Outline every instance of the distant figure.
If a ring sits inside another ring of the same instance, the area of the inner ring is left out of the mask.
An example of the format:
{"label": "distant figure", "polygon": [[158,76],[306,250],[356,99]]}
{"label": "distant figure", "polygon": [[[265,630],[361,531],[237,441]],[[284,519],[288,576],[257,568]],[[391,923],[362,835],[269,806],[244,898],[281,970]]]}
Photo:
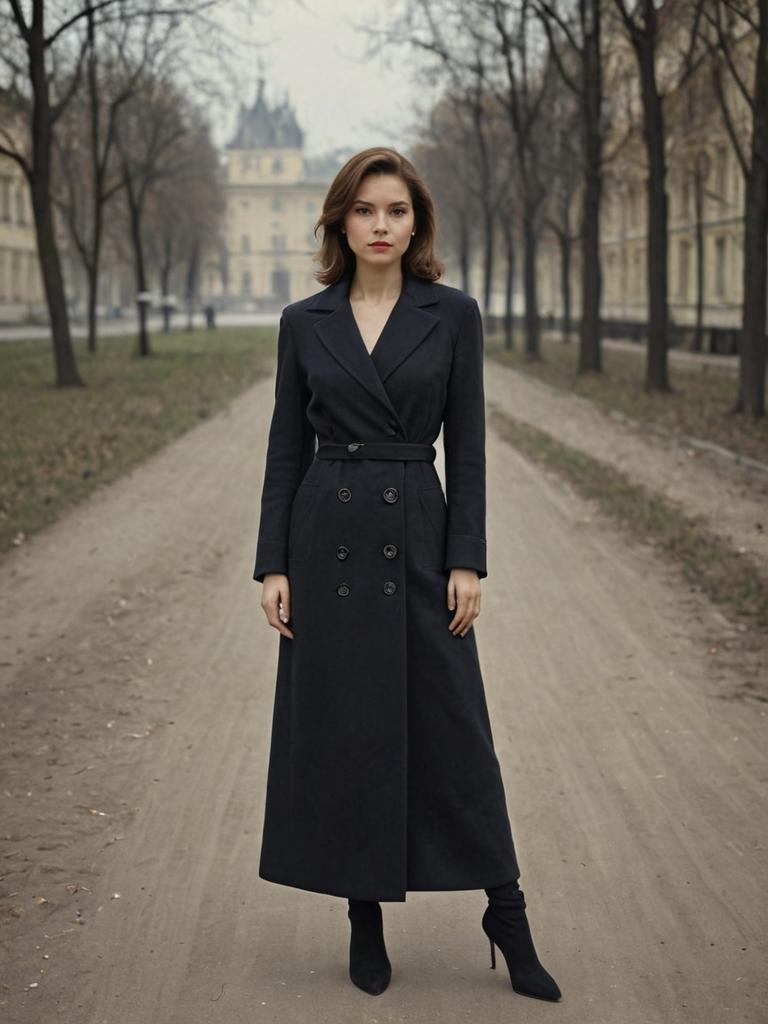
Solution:
{"label": "distant figure", "polygon": [[210,303],[204,307],[204,311],[206,320],[206,328],[210,329],[212,328],[216,329],[215,314],[215,307]]}

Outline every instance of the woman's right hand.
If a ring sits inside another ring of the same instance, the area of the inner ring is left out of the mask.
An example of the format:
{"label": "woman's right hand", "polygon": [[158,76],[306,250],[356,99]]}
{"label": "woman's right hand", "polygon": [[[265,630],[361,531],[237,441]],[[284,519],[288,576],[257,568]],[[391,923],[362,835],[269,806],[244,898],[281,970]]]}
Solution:
{"label": "woman's right hand", "polygon": [[268,573],[264,576],[262,588],[261,604],[270,625],[277,629],[281,634],[293,639],[294,635],[292,630],[284,623],[290,620],[290,589],[288,577],[284,574],[274,573]]}

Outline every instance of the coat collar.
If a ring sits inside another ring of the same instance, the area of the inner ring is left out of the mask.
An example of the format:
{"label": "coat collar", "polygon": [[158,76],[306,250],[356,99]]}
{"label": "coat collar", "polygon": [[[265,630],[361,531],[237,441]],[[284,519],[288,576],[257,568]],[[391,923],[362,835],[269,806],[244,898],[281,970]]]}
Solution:
{"label": "coat collar", "polygon": [[321,341],[331,355],[377,399],[381,402],[398,424],[405,437],[403,426],[384,386],[386,379],[424,340],[441,318],[426,307],[438,305],[438,290],[432,282],[416,276],[404,269],[401,293],[371,354],[369,354],[356,323],[349,300],[349,292],[352,276],[351,271],[318,294],[306,308],[324,313],[312,324]]}

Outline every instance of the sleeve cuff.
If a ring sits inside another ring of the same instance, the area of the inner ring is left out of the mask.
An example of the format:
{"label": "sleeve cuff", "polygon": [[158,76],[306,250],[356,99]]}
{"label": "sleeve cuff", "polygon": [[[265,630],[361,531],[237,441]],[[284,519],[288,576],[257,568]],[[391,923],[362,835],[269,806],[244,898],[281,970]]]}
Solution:
{"label": "sleeve cuff", "polygon": [[487,577],[486,556],[487,547],[485,539],[474,535],[448,534],[446,548],[445,570],[456,568],[474,568],[478,573],[480,579]]}
{"label": "sleeve cuff", "polygon": [[287,575],[287,557],[284,544],[276,542],[264,542],[258,546],[253,574],[253,580],[263,583],[264,576],[269,573],[278,573]]}

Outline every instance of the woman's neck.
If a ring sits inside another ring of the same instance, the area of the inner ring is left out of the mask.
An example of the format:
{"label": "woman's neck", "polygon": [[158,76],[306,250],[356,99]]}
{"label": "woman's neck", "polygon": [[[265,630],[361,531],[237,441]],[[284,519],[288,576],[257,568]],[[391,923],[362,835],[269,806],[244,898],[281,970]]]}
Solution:
{"label": "woman's neck", "polygon": [[380,270],[363,266],[357,264],[350,286],[349,294],[350,300],[368,302],[379,304],[398,297],[402,291],[404,274],[400,265],[396,264]]}

